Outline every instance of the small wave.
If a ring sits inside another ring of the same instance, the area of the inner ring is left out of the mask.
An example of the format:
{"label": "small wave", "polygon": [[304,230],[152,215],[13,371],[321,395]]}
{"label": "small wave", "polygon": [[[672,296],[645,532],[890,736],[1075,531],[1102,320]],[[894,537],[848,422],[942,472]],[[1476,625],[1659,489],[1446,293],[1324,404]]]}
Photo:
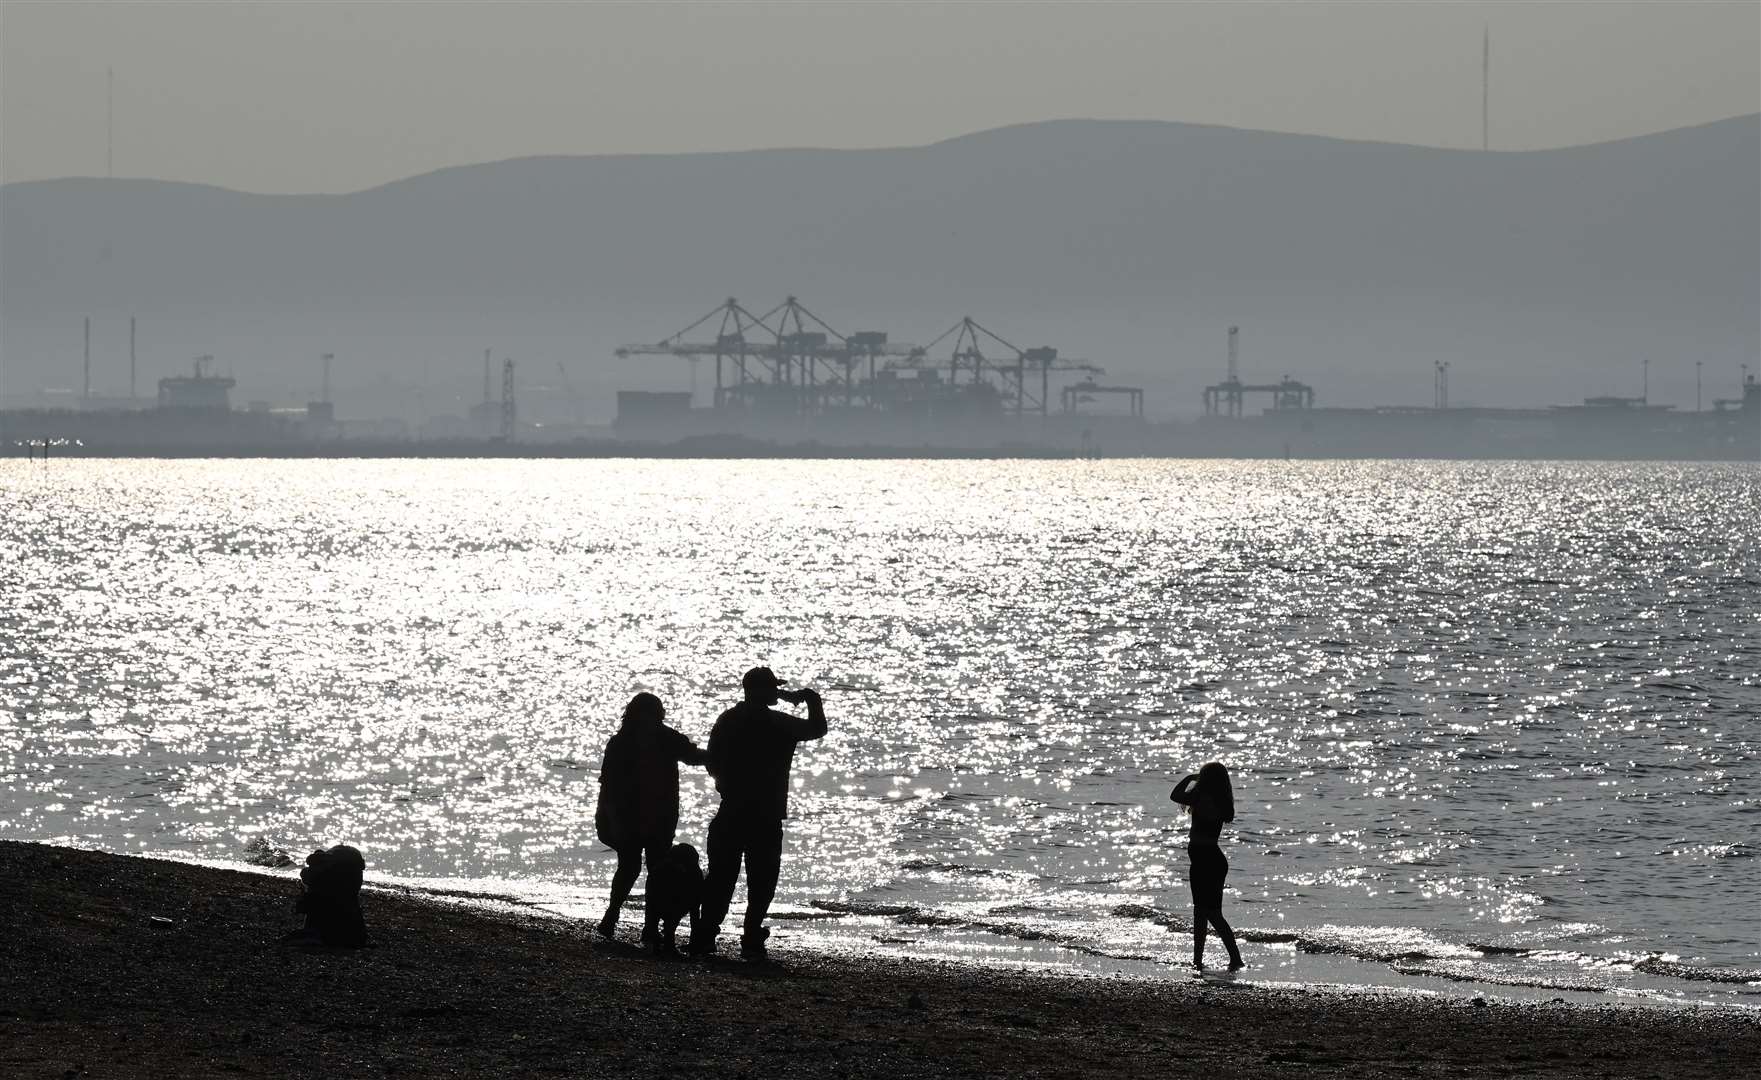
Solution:
{"label": "small wave", "polygon": [[1359,959],[1392,964],[1403,961],[1418,961],[1442,959],[1419,949],[1378,949],[1362,944],[1334,938],[1316,938],[1297,935],[1295,944],[1298,951],[1318,955],[1342,955]]}
{"label": "small wave", "polygon": [[[1236,935],[1240,940],[1262,944],[1291,944],[1301,953],[1344,956],[1369,962],[1384,963],[1400,974],[1438,977],[1463,982],[1569,991],[1606,992],[1609,985],[1521,969],[1486,965],[1489,958],[1524,959],[1556,955],[1540,949],[1475,942],[1456,947],[1447,942],[1419,943],[1413,947],[1381,943],[1348,931],[1323,929],[1299,932],[1237,928]],[[971,918],[942,914],[913,905],[816,900],[809,903],[817,912],[773,915],[777,918],[823,919],[851,915],[891,919],[901,925],[961,930],[1049,945],[1098,958],[1161,963],[1167,956],[1109,950],[1092,936],[993,916],[1032,913],[1037,909],[1025,904],[1004,905],[989,911],[990,918]],[[1761,970],[1707,967],[1680,963],[1654,954],[1632,962],[1633,970],[1651,975],[1706,982],[1761,985]],[[1192,922],[1188,916],[1146,904],[1124,903],[1111,908],[1113,917],[1152,923],[1179,935],[1192,932]]]}
{"label": "small wave", "polygon": [[812,900],[810,906],[831,913],[841,915],[847,914],[863,916],[888,917],[897,917],[917,914],[920,909],[912,905],[871,904],[821,900]]}
{"label": "small wave", "polygon": [[1676,691],[1694,694],[1704,693],[1704,688],[1694,684],[1659,680],[1641,683],[1643,689],[1655,689]]}
{"label": "small wave", "polygon": [[[1165,911],[1149,905],[1128,903],[1115,906],[1111,912],[1115,917],[1148,921],[1164,927],[1172,932],[1191,933],[1192,923],[1190,919],[1182,915]],[[1237,928],[1235,932],[1238,939],[1256,943],[1275,944],[1290,944],[1298,941],[1300,936],[1293,932],[1260,930],[1249,928]]]}
{"label": "small wave", "polygon": [[1761,970],[1708,967],[1686,964],[1665,959],[1657,954],[1634,962],[1634,970],[1654,975],[1660,975],[1685,980],[1734,984],[1750,984],[1761,983]]}
{"label": "small wave", "polygon": [[[1374,962],[1384,962],[1461,959],[1460,952],[1440,951],[1451,948],[1444,943],[1438,943],[1438,951],[1428,951],[1424,948],[1398,948],[1380,947],[1373,941],[1343,933],[1321,931],[1297,932],[1236,928],[1236,935],[1240,940],[1269,944],[1293,944],[1299,952],[1341,955]],[[1113,907],[1112,912],[1116,917],[1149,921],[1175,932],[1191,932],[1191,919],[1147,905],[1129,903]]]}
{"label": "small wave", "polygon": [[1471,961],[1456,961],[1432,958],[1420,961],[1397,961],[1390,964],[1392,969],[1402,974],[1438,977],[1457,982],[1468,982],[1494,985],[1585,992],[1607,992],[1608,986],[1585,981],[1558,978],[1545,975],[1527,975],[1506,971],[1493,971]]}
{"label": "small wave", "polygon": [[[810,905],[833,917],[844,914],[886,917],[901,925],[963,930],[1030,942],[1043,943],[1098,958],[1151,962],[1157,962],[1166,959],[1159,956],[1109,951],[1087,936],[1020,922],[993,919],[957,917],[924,910],[915,906],[859,903],[817,900]],[[1026,909],[1024,904],[997,908],[993,915]]]}
{"label": "small wave", "polygon": [[939,862],[934,860],[912,860],[900,864],[899,869],[914,872],[930,872],[959,874],[973,876],[993,876],[998,872],[989,868],[973,867],[964,864]]}
{"label": "small wave", "polygon": [[1533,955],[1535,950],[1523,947],[1504,946],[1476,943],[1468,943],[1468,948],[1473,949],[1487,956],[1498,956],[1521,957]]}
{"label": "small wave", "polygon": [[1017,940],[1051,945],[1092,957],[1120,960],[1155,962],[1164,961],[1166,957],[1153,955],[1110,951],[1094,943],[1087,937],[1040,926],[1014,922],[982,920],[951,920],[950,925]]}

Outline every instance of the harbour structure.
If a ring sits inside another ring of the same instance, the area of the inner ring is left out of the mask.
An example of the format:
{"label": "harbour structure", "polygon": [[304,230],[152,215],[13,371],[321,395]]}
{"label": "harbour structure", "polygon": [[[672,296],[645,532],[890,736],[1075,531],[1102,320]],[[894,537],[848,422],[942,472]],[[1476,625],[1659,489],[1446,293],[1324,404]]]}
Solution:
{"label": "harbour structure", "polygon": [[491,438],[500,432],[503,408],[492,396],[492,349],[485,348],[483,356],[482,383],[482,394],[480,402],[471,406],[468,411],[468,421],[473,431],[481,438]]}
{"label": "harbour structure", "polygon": [[1091,378],[1064,387],[1061,392],[1062,411],[1066,414],[1080,414],[1082,404],[1107,396],[1124,397],[1127,402],[1128,415],[1141,420],[1144,415],[1144,391],[1139,387],[1098,385]]}
{"label": "harbour structure", "polygon": [[1761,417],[1761,381],[1747,372],[1747,365],[1744,365],[1741,387],[1741,396],[1737,398],[1722,398],[1714,399],[1714,413],[1723,414],[1727,412]]}
{"label": "harbour structure", "polygon": [[1061,356],[1058,349],[1050,346],[1018,347],[966,316],[914,355],[888,364],[886,369],[893,372],[908,370],[932,374],[941,370],[932,354],[937,345],[953,337],[947,366],[949,388],[968,387],[967,394],[993,392],[1003,412],[1017,418],[1037,413],[1043,418],[1050,414],[1053,374],[1075,375],[1092,384],[1094,375],[1104,374],[1103,368],[1088,361]]}
{"label": "harbour structure", "polygon": [[[838,404],[846,408],[873,406],[872,392],[883,361],[910,356],[917,347],[889,342],[886,332],[840,333],[792,296],[760,316],[732,297],[675,333],[656,342],[621,345],[614,353],[619,358],[638,356],[673,356],[695,364],[713,358],[715,378],[712,406],[715,410],[740,410],[768,414],[812,414]],[[713,337],[705,331],[713,324]]]}
{"label": "harbour structure", "polygon": [[157,398],[137,398],[137,318],[130,316],[128,322],[128,385],[126,394],[115,389],[102,390],[94,369],[94,350],[93,319],[88,316],[82,319],[83,340],[81,378],[79,389],[74,395],[71,407],[82,411],[103,412],[152,408],[157,404]]}
{"label": "harbour structure", "polygon": [[335,407],[331,395],[331,368],[336,354],[329,352],[320,355],[321,367],[320,397],[307,403],[305,411],[305,422],[312,437],[325,437],[335,430]]}
{"label": "harbour structure", "polygon": [[[1096,364],[1064,356],[1052,346],[1018,347],[968,315],[923,346],[894,340],[884,330],[841,332],[792,295],[768,311],[756,314],[733,297],[659,342],[623,345],[614,352],[617,357],[671,356],[696,364],[713,358],[715,382],[707,423],[713,427],[738,427],[741,420],[772,421],[787,417],[852,421],[881,416],[897,421],[949,423],[984,422],[1052,415],[1055,382],[1075,375],[1090,382],[1105,371]],[[625,426],[688,417],[695,399],[691,394],[627,391],[619,392],[619,424]],[[1135,414],[1141,416],[1141,391],[1137,392]]]}
{"label": "harbour structure", "polygon": [[212,373],[213,355],[203,355],[194,358],[192,375],[163,377],[158,382],[158,407],[162,409],[225,412],[230,409],[230,392],[236,381],[229,377],[216,375]]}
{"label": "harbour structure", "polygon": [[1239,326],[1229,326],[1227,340],[1227,376],[1222,382],[1209,385],[1203,391],[1204,411],[1206,416],[1243,417],[1247,396],[1257,394],[1271,395],[1270,409],[1274,411],[1313,409],[1316,394],[1311,386],[1285,375],[1278,383],[1268,384],[1243,383],[1240,378],[1238,354],[1239,342]]}

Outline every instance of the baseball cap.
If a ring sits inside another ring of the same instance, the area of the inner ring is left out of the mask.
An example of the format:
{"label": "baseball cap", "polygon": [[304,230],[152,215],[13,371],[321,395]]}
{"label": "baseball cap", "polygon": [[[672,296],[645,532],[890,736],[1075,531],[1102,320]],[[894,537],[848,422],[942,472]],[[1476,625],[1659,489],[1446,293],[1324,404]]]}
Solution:
{"label": "baseball cap", "polygon": [[786,680],[778,678],[769,666],[760,666],[749,669],[742,678],[742,686],[745,691],[752,691],[773,689],[785,684]]}

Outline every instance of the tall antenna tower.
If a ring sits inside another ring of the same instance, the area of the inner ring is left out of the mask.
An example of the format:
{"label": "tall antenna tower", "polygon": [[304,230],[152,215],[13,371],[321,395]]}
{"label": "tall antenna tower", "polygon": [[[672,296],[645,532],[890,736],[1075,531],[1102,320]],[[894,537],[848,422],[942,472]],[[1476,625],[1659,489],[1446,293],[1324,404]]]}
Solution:
{"label": "tall antenna tower", "polygon": [[86,316],[84,320],[84,353],[82,406],[91,395],[91,348],[90,317]]}
{"label": "tall antenna tower", "polygon": [[483,405],[487,408],[491,403],[491,350],[485,348],[483,374]]}
{"label": "tall antenna tower", "polygon": [[514,391],[514,361],[510,358],[504,360],[502,376],[501,425],[502,440],[512,442],[515,434],[516,418]]}
{"label": "tall antenna tower", "polygon": [[1233,383],[1238,381],[1238,344],[1239,326],[1229,326],[1227,338],[1228,343],[1227,356],[1227,381]]}
{"label": "tall antenna tower", "polygon": [[136,318],[131,315],[130,320],[129,355],[130,361],[130,382],[129,395],[132,408],[136,394]]}
{"label": "tall antenna tower", "polygon": [[107,67],[107,119],[106,142],[106,168],[107,178],[114,179],[113,156],[114,100],[114,75],[113,68]]}
{"label": "tall antenna tower", "polygon": [[330,383],[331,367],[334,357],[333,353],[326,352],[322,354],[322,375],[320,401],[329,404],[331,400]]}
{"label": "tall antenna tower", "polygon": [[1485,26],[1483,38],[1482,73],[1482,151],[1489,150],[1489,62],[1490,58],[1489,23]]}

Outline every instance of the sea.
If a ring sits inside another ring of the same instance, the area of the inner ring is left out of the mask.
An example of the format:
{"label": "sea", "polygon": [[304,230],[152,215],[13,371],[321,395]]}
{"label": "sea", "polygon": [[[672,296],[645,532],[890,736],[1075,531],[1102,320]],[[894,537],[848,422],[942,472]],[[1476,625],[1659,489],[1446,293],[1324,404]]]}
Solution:
{"label": "sea", "polygon": [[[842,950],[1104,976],[1193,979],[1183,819],[1168,790],[1205,761],[1224,761],[1236,787],[1226,908],[1249,962],[1237,983],[1362,988],[1384,992],[1761,1009],[1761,471],[1751,464],[1154,460],[11,460],[0,467],[0,836],[283,873],[313,848],[347,841],[365,850],[372,880],[579,919],[583,935],[602,909],[613,862],[591,827],[601,750],[634,692],[658,693],[674,726],[701,742],[755,664],[823,693],[831,733],[798,751],[772,948]],[[717,796],[703,772],[686,770],[680,838],[700,845]]]}

